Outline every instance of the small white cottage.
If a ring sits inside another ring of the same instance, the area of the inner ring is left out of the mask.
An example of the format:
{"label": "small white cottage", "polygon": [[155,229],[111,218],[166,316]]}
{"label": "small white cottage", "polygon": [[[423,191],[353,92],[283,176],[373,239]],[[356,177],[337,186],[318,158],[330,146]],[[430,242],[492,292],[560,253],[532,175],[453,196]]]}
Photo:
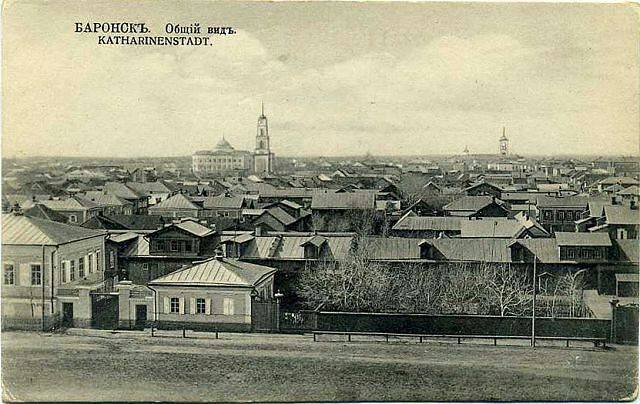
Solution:
{"label": "small white cottage", "polygon": [[148,285],[155,293],[155,307],[158,328],[182,328],[204,330],[237,331],[252,331],[252,305],[273,301],[273,282],[276,269],[221,257],[216,257],[202,261],[196,262],[192,265],[151,281]]}

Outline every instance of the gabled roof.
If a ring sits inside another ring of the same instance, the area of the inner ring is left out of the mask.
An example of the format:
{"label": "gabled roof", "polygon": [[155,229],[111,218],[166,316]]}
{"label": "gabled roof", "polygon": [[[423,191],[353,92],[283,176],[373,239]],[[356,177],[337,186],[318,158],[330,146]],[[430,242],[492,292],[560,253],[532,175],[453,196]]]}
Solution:
{"label": "gabled roof", "polygon": [[442,210],[449,211],[461,211],[476,212],[480,210],[493,203],[501,204],[501,201],[492,197],[492,196],[483,195],[481,196],[463,196],[444,206]]}
{"label": "gabled roof", "polygon": [[151,285],[166,285],[215,286],[250,287],[257,285],[276,272],[274,268],[263,266],[226,258],[212,258],[207,260],[195,263],[191,266],[171,273],[167,275],[154,280],[149,283]]}
{"label": "gabled roof", "polygon": [[274,218],[279,222],[286,226],[296,222],[298,219],[290,215],[283,209],[277,206],[270,208],[264,212],[261,216],[266,215],[266,214],[270,215]]}
{"label": "gabled roof", "polygon": [[191,201],[188,197],[183,194],[178,194],[174,195],[163,201],[149,208],[149,211],[153,212],[153,211],[166,209],[169,210],[178,210],[182,209],[191,210],[200,210],[200,208]]}
{"label": "gabled roof", "polygon": [[146,195],[141,194],[134,190],[126,186],[125,184],[117,182],[107,182],[104,186],[105,193],[112,194],[117,196],[128,200],[135,199],[140,199]]}
{"label": "gabled roof", "polygon": [[557,207],[580,208],[586,209],[590,200],[586,197],[578,196],[555,197],[542,195],[537,197],[537,208]]}
{"label": "gabled roof", "polygon": [[339,210],[344,209],[371,210],[375,209],[375,192],[344,192],[340,193],[330,192],[325,193],[315,193],[312,198],[311,209],[334,209]]}
{"label": "gabled roof", "polygon": [[132,205],[132,203],[124,199],[112,194],[105,194],[99,191],[87,191],[84,196],[79,194],[78,197],[86,201],[89,201],[97,206],[121,206]]}
{"label": "gabled roof", "polygon": [[486,237],[491,238],[512,238],[519,234],[524,227],[522,223],[517,220],[499,219],[485,219],[481,220],[461,220],[461,232],[460,237],[465,238],[482,238]]}
{"label": "gabled roof", "polygon": [[574,232],[555,232],[555,236],[558,246],[611,246],[611,240],[608,233],[597,233]]}
{"label": "gabled roof", "polygon": [[464,239],[462,238],[444,238],[442,239],[427,239],[420,242],[420,245],[428,244],[433,246],[444,256],[445,260],[452,261],[494,262],[511,262],[510,251],[508,247],[511,240],[507,239],[471,238]]}
{"label": "gabled roof", "polygon": [[628,261],[637,264],[640,262],[640,244],[637,239],[620,239],[615,241],[619,248],[621,252],[620,261]]}
{"label": "gabled roof", "polygon": [[310,244],[316,247],[320,247],[325,243],[327,242],[327,238],[323,236],[315,235],[307,240],[300,245],[303,246]]}
{"label": "gabled roof", "polygon": [[606,220],[607,224],[614,224],[623,225],[627,224],[640,225],[640,210],[634,210],[627,206],[615,205],[605,205],[604,208]]}
{"label": "gabled roof", "polygon": [[512,241],[509,245],[520,244],[537,257],[539,263],[561,263],[557,241],[555,238],[532,238],[530,239],[520,239]]}
{"label": "gabled roof", "polygon": [[86,210],[98,207],[99,205],[89,200],[83,198],[77,197],[71,197],[66,199],[58,200],[47,200],[40,202],[44,205],[50,209],[58,211],[81,210]]}
{"label": "gabled roof", "polygon": [[150,236],[172,229],[177,228],[195,236],[200,237],[206,237],[211,235],[215,233],[215,230],[203,225],[199,223],[196,220],[188,218],[190,219],[184,219],[178,222],[173,223],[166,225],[162,228],[150,234]]}
{"label": "gabled roof", "polygon": [[239,195],[227,196],[226,197],[224,194],[220,195],[206,198],[203,203],[203,207],[206,209],[241,209],[244,204],[244,197]]}
{"label": "gabled roof", "polygon": [[295,209],[300,209],[304,206],[302,206],[294,202],[284,199],[285,200],[281,200],[279,203],[284,205],[290,208]]}
{"label": "gabled roof", "polygon": [[425,216],[422,217],[407,214],[397,222],[392,228],[394,230],[421,231],[427,231],[431,230],[436,231],[461,231],[461,221],[466,219],[458,217],[453,217],[449,216],[445,217]]}
{"label": "gabled roof", "polygon": [[53,221],[21,215],[11,214],[2,214],[2,244],[8,245],[12,244],[25,245],[57,245],[66,243],[77,240],[93,237],[104,236],[105,232],[88,229],[82,227],[69,225]]}
{"label": "gabled roof", "polygon": [[38,218],[64,223],[68,222],[68,218],[65,216],[41,204],[37,204],[25,210],[24,211],[24,215],[29,217]]}
{"label": "gabled roof", "polygon": [[128,188],[132,189],[138,193],[144,195],[151,195],[151,193],[170,193],[171,191],[165,184],[159,181],[153,182],[127,182],[126,185]]}

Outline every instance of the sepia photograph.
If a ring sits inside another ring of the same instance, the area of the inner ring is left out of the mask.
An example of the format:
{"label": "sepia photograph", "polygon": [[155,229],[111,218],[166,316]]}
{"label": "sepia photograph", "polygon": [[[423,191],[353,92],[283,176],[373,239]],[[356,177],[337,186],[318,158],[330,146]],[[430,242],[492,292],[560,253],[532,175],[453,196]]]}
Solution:
{"label": "sepia photograph", "polygon": [[0,363],[2,402],[616,402],[637,400],[640,261],[640,10],[638,3],[397,1],[334,1],[4,0],[2,7],[2,61]]}

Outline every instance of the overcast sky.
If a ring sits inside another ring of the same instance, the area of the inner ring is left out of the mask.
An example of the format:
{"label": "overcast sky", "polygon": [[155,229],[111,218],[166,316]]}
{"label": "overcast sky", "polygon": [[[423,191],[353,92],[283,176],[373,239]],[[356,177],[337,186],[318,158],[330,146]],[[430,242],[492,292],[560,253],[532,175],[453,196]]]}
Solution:
{"label": "overcast sky", "polygon": [[[278,155],[432,154],[460,153],[467,145],[472,153],[497,153],[502,127],[506,126],[513,152],[523,154],[639,154],[638,18],[631,5],[557,4],[329,3],[96,2],[68,3],[24,0],[4,3],[3,152],[5,156],[46,155],[125,157],[189,155],[196,150],[212,148],[223,135],[237,149],[253,149],[256,123],[262,99],[269,119],[272,148]],[[162,34],[166,22],[236,27],[238,35],[215,38],[212,47],[130,47],[97,45],[97,34],[74,34],[74,22],[131,21],[147,22],[155,34]]]}

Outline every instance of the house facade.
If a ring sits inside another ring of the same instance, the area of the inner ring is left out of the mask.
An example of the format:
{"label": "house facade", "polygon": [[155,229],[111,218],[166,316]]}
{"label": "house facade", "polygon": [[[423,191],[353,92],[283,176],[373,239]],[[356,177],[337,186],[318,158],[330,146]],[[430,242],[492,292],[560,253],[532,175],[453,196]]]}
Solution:
{"label": "house facade", "polygon": [[252,306],[260,302],[271,301],[274,295],[273,286],[273,276],[276,270],[272,268],[220,257],[213,257],[149,282],[149,286],[155,293],[158,328],[184,328],[204,330],[231,331],[251,331],[255,313]]}
{"label": "house facade", "polygon": [[47,329],[60,324],[67,326],[89,326],[91,321],[91,292],[107,288],[114,274],[105,265],[105,233],[102,232],[12,213],[3,215],[2,226],[2,257],[3,271],[2,294],[2,328],[33,329]]}

